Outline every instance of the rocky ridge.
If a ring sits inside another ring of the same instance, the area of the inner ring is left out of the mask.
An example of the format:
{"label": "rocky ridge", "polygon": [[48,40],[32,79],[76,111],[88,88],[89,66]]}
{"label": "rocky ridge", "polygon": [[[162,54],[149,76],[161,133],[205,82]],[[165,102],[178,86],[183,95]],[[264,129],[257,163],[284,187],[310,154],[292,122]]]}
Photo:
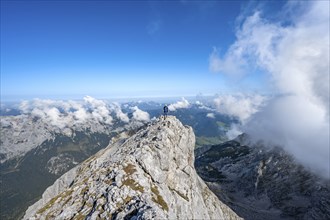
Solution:
{"label": "rocky ridge", "polygon": [[194,153],[195,137],[191,127],[184,126],[174,116],[170,116],[165,120],[157,120],[140,130],[132,136],[115,140],[106,148],[63,175],[50,187],[44,193],[41,199],[27,209],[24,219],[44,219],[48,218],[61,219],[95,219],[99,218],[106,219],[149,219],[153,218],[164,219],[241,219],[215,196],[197,174],[194,167]]}

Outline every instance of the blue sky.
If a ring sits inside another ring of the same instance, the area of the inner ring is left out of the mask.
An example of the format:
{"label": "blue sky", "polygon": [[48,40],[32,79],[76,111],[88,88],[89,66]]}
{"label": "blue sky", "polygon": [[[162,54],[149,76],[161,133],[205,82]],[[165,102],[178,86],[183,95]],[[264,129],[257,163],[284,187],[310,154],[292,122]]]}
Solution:
{"label": "blue sky", "polygon": [[206,94],[252,90],[264,90],[262,77],[257,71],[239,83],[228,79],[222,74],[210,73],[209,68],[209,59],[214,47],[218,48],[220,54],[225,52],[235,40],[235,31],[241,17],[253,12],[258,7],[272,15],[276,14],[285,2],[260,3],[241,1],[86,1],[1,1],[1,100],[37,98],[77,98],[87,95],[103,98],[150,96],[181,96],[194,95],[200,92]]}

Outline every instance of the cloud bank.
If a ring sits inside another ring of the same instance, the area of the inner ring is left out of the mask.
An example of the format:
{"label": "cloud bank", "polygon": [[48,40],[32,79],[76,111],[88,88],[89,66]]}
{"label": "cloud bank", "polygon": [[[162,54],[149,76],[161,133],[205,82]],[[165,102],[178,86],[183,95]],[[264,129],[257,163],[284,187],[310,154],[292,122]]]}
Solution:
{"label": "cloud bank", "polygon": [[208,113],[207,112],[206,117],[211,118],[215,119],[213,118],[215,118],[215,114],[213,113]]}
{"label": "cloud bank", "polygon": [[[228,108],[222,111],[231,111],[246,121],[243,127],[244,131],[252,135],[254,139],[263,139],[273,145],[280,145],[295,156],[295,158],[309,168],[325,177],[329,178],[330,167],[329,160],[329,26],[329,1],[313,1],[301,3],[297,2],[289,2],[282,11],[291,13],[286,16],[291,20],[283,24],[264,19],[261,10],[243,20],[242,26],[237,27],[236,40],[221,58],[215,49],[210,56],[210,70],[235,77],[247,74],[255,68],[266,73],[272,83],[269,87],[273,87],[278,95],[269,101],[267,105],[249,118],[248,111],[236,112],[240,110]],[[236,103],[236,108],[241,108],[241,105]],[[226,102],[236,102],[236,100],[230,100]],[[302,8],[305,13],[300,13]]]}
{"label": "cloud bank", "polygon": [[253,95],[248,95],[239,94],[235,95],[222,95],[218,96],[214,99],[214,103],[217,110],[219,113],[223,114],[238,118],[243,125],[250,116],[257,112],[262,105],[266,99],[266,98],[262,96],[257,94]]}
{"label": "cloud bank", "polygon": [[148,113],[139,109],[137,106],[135,106],[130,109],[134,110],[133,115],[133,119],[138,120],[136,121],[146,122],[150,121],[150,117]]}
{"label": "cloud bank", "polygon": [[168,107],[169,111],[176,111],[178,109],[187,108],[191,105],[190,104],[183,96],[182,99],[182,100],[175,103],[169,105]]}
{"label": "cloud bank", "polygon": [[114,113],[115,112],[116,117],[122,121],[126,123],[130,122],[129,121],[129,119],[126,113],[123,113],[121,107],[119,103],[115,102],[113,104],[112,102],[111,109]]}
{"label": "cloud bank", "polygon": [[85,96],[82,102],[78,101],[45,100],[37,99],[30,101],[23,101],[19,107],[23,114],[29,114],[33,116],[41,119],[45,122],[55,127],[60,129],[69,128],[86,124],[94,124],[96,123],[105,125],[110,126],[113,124],[114,117],[128,124],[129,120],[127,114],[123,113],[119,104],[115,103],[108,104],[102,100],[99,100],[89,96]]}

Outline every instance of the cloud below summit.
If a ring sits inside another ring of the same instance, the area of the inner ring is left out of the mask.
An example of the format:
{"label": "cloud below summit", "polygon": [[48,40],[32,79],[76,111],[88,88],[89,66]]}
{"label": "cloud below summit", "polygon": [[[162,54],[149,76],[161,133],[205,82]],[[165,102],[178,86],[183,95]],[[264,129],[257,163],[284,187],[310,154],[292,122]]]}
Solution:
{"label": "cloud below summit", "polygon": [[149,113],[146,112],[141,110],[136,106],[135,106],[131,108],[134,112],[133,113],[133,119],[138,120],[136,121],[146,122],[150,121],[150,118]]}
{"label": "cloud below summit", "polygon": [[[249,133],[256,139],[263,139],[274,145],[281,145],[301,162],[309,168],[329,179],[329,73],[329,1],[313,1],[315,2],[293,3],[287,4],[283,10],[291,20],[286,24],[277,23],[266,19],[260,10],[246,18],[236,30],[236,40],[222,57],[215,49],[210,56],[210,70],[235,77],[247,75],[256,69],[264,73],[269,79],[271,87],[277,95],[267,102],[268,104],[249,118],[247,113],[242,115],[246,122],[243,128],[245,132]],[[240,108],[243,113],[245,107],[235,101],[236,108]],[[226,109],[235,113],[236,109]],[[305,9],[304,13],[300,13],[301,8]]]}
{"label": "cloud below summit", "polygon": [[178,109],[187,108],[191,105],[190,104],[183,96],[181,100],[182,101],[176,101],[178,102],[169,105],[168,108],[171,111],[176,111]]}
{"label": "cloud below summit", "polygon": [[114,117],[128,124],[129,119],[126,113],[123,113],[121,108],[118,103],[113,103],[109,104],[102,100],[99,100],[89,96],[85,96],[83,101],[70,101],[52,100],[48,100],[36,99],[32,101],[23,101],[20,105],[20,109],[23,114],[30,114],[33,116],[38,117],[56,127],[60,129],[67,127],[78,126],[84,124],[88,122],[95,123],[99,123],[107,125],[112,125],[113,123]]}
{"label": "cloud below summit", "polygon": [[238,94],[236,95],[224,95],[218,96],[214,99],[214,103],[217,110],[219,112],[222,114],[228,115],[239,119],[241,123],[245,123],[250,117],[258,111],[263,104],[265,102],[266,98],[260,95],[254,94],[256,95],[248,95]]}

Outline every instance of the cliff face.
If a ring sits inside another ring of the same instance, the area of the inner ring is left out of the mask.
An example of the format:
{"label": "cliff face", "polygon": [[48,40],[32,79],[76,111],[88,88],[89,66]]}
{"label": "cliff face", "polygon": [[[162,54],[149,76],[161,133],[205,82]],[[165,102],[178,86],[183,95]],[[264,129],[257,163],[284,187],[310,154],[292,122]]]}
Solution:
{"label": "cliff face", "polygon": [[174,116],[170,116],[165,120],[155,121],[128,138],[122,137],[112,143],[106,148],[62,176],[50,187],[44,193],[42,199],[30,207],[26,212],[24,219],[44,219],[48,218],[63,219],[95,219],[99,218],[114,219],[166,219],[240,219],[231,209],[218,200],[196,173],[194,166],[194,152],[195,138],[192,128],[184,126]]}

